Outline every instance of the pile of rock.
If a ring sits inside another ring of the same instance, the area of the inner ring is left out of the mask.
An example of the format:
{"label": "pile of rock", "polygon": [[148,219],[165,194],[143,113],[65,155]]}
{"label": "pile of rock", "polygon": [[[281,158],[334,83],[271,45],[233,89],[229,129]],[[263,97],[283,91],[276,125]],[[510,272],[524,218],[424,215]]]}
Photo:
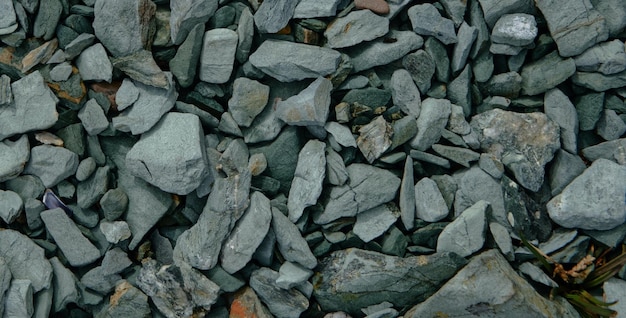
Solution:
{"label": "pile of rock", "polygon": [[[531,253],[518,243],[522,234],[560,263],[576,263],[592,244],[620,248],[626,235],[626,2],[619,0],[443,0],[417,4],[409,0],[219,0],[0,0],[0,314],[10,317],[85,316],[108,317],[232,317],[365,316],[369,317],[492,316],[574,317],[579,314],[563,299],[547,300],[530,285],[556,285],[532,263]],[[613,309],[626,313],[625,271],[604,285],[607,300],[621,300]]]}

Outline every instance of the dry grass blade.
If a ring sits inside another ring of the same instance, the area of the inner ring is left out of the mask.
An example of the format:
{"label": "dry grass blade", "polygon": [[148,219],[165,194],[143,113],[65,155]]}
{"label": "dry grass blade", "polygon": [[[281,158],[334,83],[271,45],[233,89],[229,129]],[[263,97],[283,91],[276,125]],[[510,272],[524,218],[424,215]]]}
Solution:
{"label": "dry grass blade", "polygon": [[596,287],[600,285],[619,272],[624,265],[626,265],[626,251],[623,250],[621,254],[602,265],[598,267],[588,275],[586,280],[581,284],[581,288],[592,288]]}

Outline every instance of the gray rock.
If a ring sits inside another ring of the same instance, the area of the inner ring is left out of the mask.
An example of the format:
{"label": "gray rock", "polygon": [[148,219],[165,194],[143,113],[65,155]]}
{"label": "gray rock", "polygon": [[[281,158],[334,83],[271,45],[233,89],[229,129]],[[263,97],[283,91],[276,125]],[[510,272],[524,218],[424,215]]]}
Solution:
{"label": "gray rock", "polygon": [[458,31],[457,36],[458,42],[455,44],[450,64],[453,74],[458,74],[465,66],[471,50],[473,44],[477,37],[478,33],[478,29],[465,23],[462,23]]}
{"label": "gray rock", "polygon": [[0,19],[0,35],[10,34],[10,33],[15,31],[19,26],[14,8],[13,1],[3,0],[0,4],[0,8],[3,13]]}
{"label": "gray rock", "polygon": [[330,94],[332,90],[332,83],[323,77],[319,77],[312,83],[298,94],[278,103],[276,107],[276,116],[289,125],[305,126],[312,125],[323,126],[327,119],[329,111],[330,102]]}
{"label": "gray rock", "polygon": [[450,132],[461,135],[466,135],[471,133],[471,128],[468,122],[466,121],[464,112],[462,107],[457,105],[452,104],[450,113],[449,120],[446,127]]}
{"label": "gray rock", "polygon": [[389,29],[389,19],[378,15],[369,10],[358,10],[350,13],[347,16],[338,18],[327,28],[324,34],[327,39],[327,45],[332,48],[343,48],[353,46],[362,42],[371,41],[388,33]]}
{"label": "gray rock", "polygon": [[587,147],[582,150],[582,153],[585,158],[590,161],[594,161],[600,158],[616,161],[615,162],[622,164],[626,161],[626,137],[621,139],[604,142],[593,146]]}
{"label": "gray rock", "polygon": [[467,3],[462,1],[448,0],[441,0],[441,4],[446,12],[451,18],[454,22],[455,26],[458,27],[462,24],[465,14]]}
{"label": "gray rock", "polygon": [[521,13],[511,14],[504,15],[498,19],[493,28],[491,36],[491,40],[495,43],[505,44],[515,46],[524,46],[532,44],[538,33],[538,29],[533,15]]}
{"label": "gray rock", "polygon": [[5,223],[9,224],[13,223],[22,211],[24,207],[23,201],[21,197],[16,193],[12,191],[8,191],[0,190],[0,217]]}
{"label": "gray rock", "polygon": [[393,133],[392,126],[385,120],[383,116],[379,116],[359,129],[360,134],[356,141],[358,148],[368,161],[370,163],[374,162],[377,159],[386,151],[391,147],[392,143],[391,137]]}
{"label": "gray rock", "polygon": [[[380,38],[347,50],[347,54],[350,56],[353,67],[353,72],[359,72],[376,66],[389,64],[389,63],[405,56],[406,54],[419,48],[423,45],[424,41],[421,37],[414,32],[408,31],[403,31],[391,30],[385,38]],[[385,40],[386,38],[394,40]]]}
{"label": "gray rock", "polygon": [[429,178],[422,178],[415,185],[415,189],[416,217],[427,222],[437,222],[447,217],[449,212],[449,209],[435,181]]}
{"label": "gray rock", "polygon": [[286,41],[272,40],[265,40],[249,58],[252,65],[267,74],[283,82],[290,82],[300,80],[307,78],[315,78],[333,73],[337,70],[341,59],[341,54],[335,50],[303,44]]}
{"label": "gray rock", "polygon": [[491,28],[493,28],[498,19],[504,15],[512,13],[522,13],[533,14],[535,10],[535,6],[533,2],[529,0],[507,0],[503,1],[495,0],[479,0],[482,10],[484,14],[484,19],[487,24]]}
{"label": "gray rock", "polygon": [[[380,236],[384,233],[395,223],[398,218],[400,213],[396,207],[390,204],[384,204],[365,211],[357,215],[353,230],[354,234],[358,236],[363,242],[367,243]],[[411,221],[411,226],[414,221],[414,215]]]}
{"label": "gray rock", "polygon": [[36,71],[12,83],[11,88],[13,100],[8,107],[3,107],[4,110],[10,108],[12,111],[0,111],[0,140],[18,134],[35,130],[44,130],[53,126],[59,117],[56,111],[56,106],[58,99],[48,87],[39,71]]}
{"label": "gray rock", "polygon": [[493,55],[489,51],[485,51],[480,54],[473,60],[472,69],[475,80],[480,83],[483,83],[490,79],[492,75],[494,70]]}
{"label": "gray rock", "polygon": [[8,75],[4,74],[3,74],[1,75],[0,76],[0,106],[5,106],[9,104],[13,99],[13,95],[11,91],[11,79]]}
{"label": "gray rock", "polygon": [[578,71],[585,72],[599,72],[606,75],[610,75],[624,71],[626,68],[626,54],[623,41],[617,40],[612,40],[614,41],[605,42],[592,47],[574,58],[575,63]]}
{"label": "gray rock", "polygon": [[57,257],[52,257],[50,261],[54,275],[53,278],[54,296],[53,300],[54,302],[53,306],[54,312],[58,312],[66,308],[66,305],[70,303],[77,303],[79,298],[79,293],[75,281],[76,279],[73,273],[61,263]]}
{"label": "gray rock", "polygon": [[[548,300],[542,296],[525,280],[519,276],[497,250],[489,250],[472,258],[469,263],[442,287],[432,297],[410,309],[404,316],[413,318],[434,316],[438,312],[451,316],[466,316],[483,315],[515,317],[577,317],[578,314],[574,308],[562,298],[552,301]],[[503,288],[492,288],[488,286],[503,286]],[[452,297],[455,301],[451,302]]]}
{"label": "gray rock", "polygon": [[447,92],[447,97],[452,103],[463,107],[463,113],[467,116],[469,116],[471,108],[472,103],[471,90],[471,82],[472,74],[470,65],[467,65],[461,73],[448,85]]}
{"label": "gray rock", "polygon": [[447,169],[450,168],[450,164],[448,160],[429,153],[424,152],[412,149],[410,151],[410,156],[415,159],[421,161],[426,162],[440,166]]}
{"label": "gray rock", "polygon": [[351,217],[370,209],[390,201],[395,198],[401,182],[400,179],[390,172],[386,170],[363,164],[354,163],[347,167],[349,178],[349,182],[342,186],[337,186],[330,189],[328,200],[323,212],[314,218],[314,222],[318,224],[325,224],[342,217]]}
{"label": "gray rock", "polygon": [[331,185],[340,186],[345,184],[349,178],[343,159],[338,153],[331,149],[326,148],[326,179]]}
{"label": "gray rock", "polygon": [[115,100],[119,111],[122,111],[136,102],[139,97],[139,89],[134,85],[133,81],[126,77],[122,82],[122,83],[117,92],[115,96]]}
{"label": "gray rock", "polygon": [[115,293],[112,295],[117,302],[109,301],[95,317],[104,318],[124,316],[131,317],[149,317],[151,312],[148,302],[148,297],[137,288],[132,285],[125,280],[120,280],[115,287]]}
{"label": "gray rock", "polygon": [[298,2],[293,15],[293,18],[308,18],[325,17],[334,16],[337,10],[338,5],[342,2],[339,0],[302,0]]}
{"label": "gray rock", "polygon": [[33,304],[33,290],[32,283],[26,279],[13,279],[8,290],[7,290],[4,301],[4,315],[7,317],[31,317],[34,311]]}
{"label": "gray rock", "polygon": [[575,104],[579,125],[579,129],[582,131],[586,131],[593,130],[596,126],[596,124],[599,119],[601,115],[604,103],[605,95],[604,93],[589,93],[591,94],[586,94],[579,97]]}
{"label": "gray rock", "polygon": [[[481,147],[484,151],[493,154],[508,168],[512,171],[517,181],[526,188],[534,192],[538,191],[543,183],[545,164],[551,161],[554,153],[560,147],[558,126],[542,113],[522,114],[495,109],[480,114],[473,117],[471,123],[472,129],[478,134]],[[538,138],[538,132],[542,137]]]}
{"label": "gray rock", "polygon": [[542,284],[549,287],[557,288],[558,284],[555,282],[547,275],[537,266],[529,262],[524,262],[519,267],[519,271],[526,276],[527,276],[534,281]]}
{"label": "gray rock", "polygon": [[188,104],[180,101],[177,101],[175,105],[175,109],[180,112],[193,114],[198,116],[203,125],[214,128],[219,126],[219,120],[210,113],[192,104]]}
{"label": "gray rock", "polygon": [[117,247],[106,252],[102,260],[101,267],[101,273],[104,275],[111,275],[120,273],[133,264],[126,253],[126,252]]}
{"label": "gray rock", "polygon": [[123,72],[135,81],[151,86],[167,89],[170,84],[170,80],[169,75],[162,71],[155,61],[151,51],[143,50],[139,50],[131,54],[122,57],[112,58],[111,62],[114,68],[118,69]]}
{"label": "gray rock", "polygon": [[257,28],[260,33],[276,33],[286,26],[291,18],[292,18],[298,1],[280,0],[271,0],[267,1],[263,1],[254,15],[254,21]]}
{"label": "gray rock", "polygon": [[217,128],[218,128],[219,131],[235,136],[240,137],[244,136],[243,135],[237,123],[233,118],[230,112],[224,112],[221,117]]}
{"label": "gray rock", "polygon": [[166,89],[159,88],[138,82],[133,82],[135,86],[139,91],[139,98],[134,102],[132,107],[123,111],[120,115],[112,119],[113,127],[117,130],[126,132],[130,132],[134,135],[141,134],[149,130],[160,120],[162,116],[172,108],[178,96],[171,73],[166,73],[170,86]]}
{"label": "gray rock", "polygon": [[44,211],[46,208],[44,204],[40,201],[32,198],[29,198],[24,201],[24,210],[28,227],[32,230],[39,229],[44,226],[39,216],[40,212]]}
{"label": "gray rock", "polygon": [[128,197],[124,191],[118,188],[108,190],[102,197],[99,202],[99,204],[106,220],[113,221],[120,217],[126,210],[128,206]]}
{"label": "gray rock", "polygon": [[455,43],[457,42],[457,38],[454,27],[454,21],[442,17],[434,5],[427,3],[426,4],[416,5],[409,8],[408,13],[411,23],[414,32],[420,35],[433,36],[446,45]]}
{"label": "gray rock", "polygon": [[102,44],[97,43],[92,46],[87,48],[80,54],[76,60],[76,65],[78,68],[82,79],[85,80],[102,81],[111,82],[112,78],[113,67]]}
{"label": "gray rock", "polygon": [[169,113],[150,131],[142,136],[141,140],[136,143],[126,156],[126,167],[134,175],[141,178],[165,191],[180,194],[188,194],[199,186],[207,172],[207,161],[203,143],[204,134],[198,117],[191,114]]}
{"label": "gray rock", "polygon": [[521,89],[522,81],[522,77],[516,72],[508,72],[506,73],[502,73],[492,76],[486,84],[486,89],[491,96],[501,96],[509,98],[517,98]]}
{"label": "gray rock", "polygon": [[305,208],[316,204],[321,193],[326,170],[325,144],[317,140],[310,140],[303,147],[298,156],[298,161],[289,193],[288,200],[289,219],[294,223],[298,221],[302,215]]}
{"label": "gray rock", "polygon": [[[392,125],[391,146],[392,150],[405,143],[411,140],[416,136],[417,132],[417,122],[413,116],[407,116],[395,121]],[[400,160],[405,159],[401,158]]]}
{"label": "gray rock", "polygon": [[237,26],[238,41],[237,50],[235,54],[237,61],[243,64],[248,60],[248,58],[252,44],[254,35],[254,19],[252,14],[249,8],[245,8],[241,13]]}
{"label": "gray rock", "polygon": [[0,143],[0,183],[14,178],[21,174],[30,157],[30,149],[27,135],[23,135],[18,140],[14,141],[6,140]]}
{"label": "gray rock", "polygon": [[[576,69],[574,60],[570,58],[562,59],[556,51],[549,54],[537,61],[530,63],[523,67],[520,73],[522,77],[522,94],[527,95],[536,95],[547,91],[557,86],[575,73]],[[551,72],[545,72],[546,68],[552,70]]]}
{"label": "gray rock", "polygon": [[356,141],[349,128],[344,125],[338,123],[333,121],[329,121],[323,126],[330,135],[328,139],[332,138],[336,142],[343,147],[352,147],[356,148],[357,146]]}
{"label": "gray rock", "polygon": [[106,239],[106,241],[112,244],[116,244],[127,239],[131,237],[131,232],[128,224],[124,221],[116,221],[110,222],[104,220],[100,222],[99,229]]}
{"label": "gray rock", "polygon": [[557,45],[560,55],[564,57],[574,56],[583,52],[597,43],[605,41],[609,35],[609,30],[607,26],[605,18],[593,7],[590,1],[586,0],[578,0],[569,2],[565,6],[558,2],[553,0],[545,0],[536,3],[537,7],[546,19],[550,33]]}
{"label": "gray rock", "polygon": [[0,257],[0,301],[1,299],[0,306],[0,311],[4,313],[4,296],[7,290],[9,289],[12,277],[12,275],[6,262],[3,257]]}
{"label": "gray rock", "polygon": [[288,193],[294,174],[298,159],[298,154],[303,144],[299,137],[295,127],[289,127],[281,132],[271,144],[255,147],[250,147],[250,154],[263,153],[267,159],[268,169],[268,176],[278,180],[281,184],[281,189]]}
{"label": "gray rock", "polygon": [[410,74],[419,91],[426,92],[428,91],[431,85],[431,81],[434,74],[435,74],[436,68],[434,61],[430,54],[423,50],[419,50],[417,51],[406,55],[402,60],[402,64],[404,67]]}
{"label": "gray rock", "polygon": [[420,115],[417,119],[418,132],[414,139],[411,142],[411,147],[417,150],[423,151],[429,148],[441,138],[441,132],[445,127],[451,112],[450,100],[429,98],[422,102],[422,105]]}
{"label": "gray rock", "polygon": [[458,189],[455,194],[454,201],[454,210],[456,215],[478,202],[482,200],[489,202],[491,207],[493,220],[503,225],[508,224],[507,213],[504,203],[503,191],[499,181],[494,179],[480,168],[474,166],[469,169],[453,173],[454,181],[455,179]]}
{"label": "gray rock", "polygon": [[221,84],[226,83],[229,79],[233,70],[236,49],[238,41],[238,36],[236,32],[229,29],[221,28],[206,31],[204,35],[202,50],[200,58],[199,73],[199,79],[205,82]]}
{"label": "gray rock", "polygon": [[578,115],[577,117],[576,109],[569,99],[563,92],[556,88],[546,92],[544,99],[544,112],[550,119],[558,124],[560,128],[561,147],[565,150],[571,153],[577,153]]}
{"label": "gray rock", "polygon": [[51,236],[68,261],[73,266],[83,266],[91,263],[100,258],[100,252],[80,231],[80,230],[62,209],[57,208],[51,210],[43,211],[40,215],[46,227],[47,231]]}
{"label": "gray rock", "polygon": [[42,38],[47,41],[52,39],[55,35],[56,28],[61,16],[63,9],[63,5],[61,1],[55,0],[49,2],[44,5],[40,6],[33,24],[33,34],[35,37]]}
{"label": "gray rock", "polygon": [[585,170],[586,166],[582,159],[578,156],[567,152],[563,150],[558,150],[556,153],[549,172],[549,184],[551,189],[551,193],[553,196],[559,193],[575,178],[581,174]]}
{"label": "gray rock", "polygon": [[596,9],[605,19],[606,24],[609,31],[609,37],[616,37],[619,33],[623,31],[626,26],[626,7],[623,6],[623,3],[618,0],[611,0],[605,1],[595,0],[591,0],[591,3],[594,9]]}
{"label": "gray rock", "polygon": [[96,135],[104,131],[109,127],[109,123],[107,118],[102,108],[95,99],[91,99],[85,103],[85,104],[78,113],[78,118],[80,119],[83,126],[89,135]]}
{"label": "gray rock", "polygon": [[275,99],[271,107],[265,107],[263,111],[257,116],[250,127],[243,130],[244,141],[249,144],[258,143],[264,141],[270,141],[275,139],[280,134],[281,130],[285,124],[283,121],[276,117],[276,112],[274,108],[277,102]]}
{"label": "gray rock", "polygon": [[286,261],[297,263],[307,268],[312,269],[317,265],[317,260],[311,251],[306,241],[302,236],[297,226],[293,223],[281,212],[277,208],[272,208],[272,229],[276,236],[279,250]]}
{"label": "gray rock", "polygon": [[489,230],[497,246],[500,251],[509,261],[513,261],[515,258],[512,241],[511,237],[507,228],[500,224],[496,222],[489,222]]}
{"label": "gray rock", "polygon": [[[154,31],[154,27],[151,23],[152,18],[156,11],[156,6],[152,1],[144,0],[134,0],[130,1],[118,0],[111,1],[105,0],[96,0],[94,7],[94,19],[93,26],[96,36],[114,57],[120,57],[128,55],[149,47],[152,41],[152,35]],[[119,19],[119,17],[124,17],[124,19]]]}
{"label": "gray rock", "polygon": [[51,80],[55,81],[60,82],[68,80],[70,76],[72,73],[72,67],[69,63],[65,62],[64,62],[60,64],[59,64],[50,70],[50,76]]}
{"label": "gray rock", "polygon": [[405,229],[409,230],[413,229],[415,223],[416,209],[416,201],[414,177],[413,161],[411,157],[407,156],[404,167],[404,170],[400,187],[399,198],[399,206],[401,215],[401,219]]}
{"label": "gray rock", "polygon": [[0,254],[8,268],[13,279],[22,279],[29,280],[32,284],[33,291],[36,292],[49,287],[52,279],[52,268],[50,262],[45,258],[43,249],[26,236],[14,230],[6,229],[0,232]]}
{"label": "gray rock", "polygon": [[606,140],[613,140],[617,139],[621,136],[626,132],[626,123],[618,116],[614,110],[610,109],[605,109],[599,119],[597,123],[597,132],[600,136]]}
{"label": "gray rock", "polygon": [[300,265],[289,262],[284,262],[281,266],[279,270],[279,276],[276,280],[276,285],[280,288],[287,290],[297,286],[305,282],[313,275],[313,271],[302,267]]}
{"label": "gray rock", "polygon": [[580,86],[599,92],[601,92],[616,88],[622,87],[626,85],[626,71],[621,72],[609,75],[605,75],[601,73],[593,72],[576,72],[571,78],[573,83]]}
{"label": "gray rock", "polygon": [[250,287],[256,292],[258,296],[267,306],[269,310],[274,316],[284,318],[296,318],[309,307],[309,301],[304,295],[295,289],[283,289],[277,286],[276,280],[280,277],[279,273],[265,267],[253,271],[250,278]]}
{"label": "gray rock", "polygon": [[18,193],[23,200],[30,198],[39,198],[43,195],[46,188],[38,177],[30,175],[22,175],[13,179],[5,181],[6,189]]}
{"label": "gray rock", "polygon": [[170,31],[172,42],[177,45],[183,43],[188,36],[197,25],[203,25],[213,16],[218,6],[218,1],[216,0],[203,1],[193,0],[172,0],[170,3],[171,12],[170,19]]}
{"label": "gray rock", "polygon": [[592,165],[565,187],[561,193],[551,199],[547,204],[547,209],[550,217],[553,221],[561,226],[569,228],[579,228],[593,230],[609,230],[626,221],[626,203],[623,199],[626,194],[626,169],[622,166],[605,159],[597,159]]}
{"label": "gray rock", "polygon": [[[86,33],[82,33],[77,37],[65,46],[64,50],[64,55],[67,60],[72,60],[76,57],[80,55],[85,49],[92,46],[94,42],[96,37],[92,34]],[[50,63],[50,60],[47,62]]]}
{"label": "gray rock", "polygon": [[394,72],[390,80],[390,88],[394,105],[399,107],[405,114],[410,115],[416,118],[419,116],[421,107],[421,98],[419,90],[413,81],[410,73],[405,69],[399,69]]}
{"label": "gray rock", "polygon": [[270,88],[269,86],[262,84],[257,81],[242,77],[236,79],[233,84],[233,91],[231,99],[228,102],[229,110],[237,124],[242,127],[250,127],[255,117],[260,114],[268,103]]}
{"label": "gray rock", "polygon": [[250,198],[250,204],[248,208],[226,239],[221,250],[221,267],[227,272],[231,274],[240,270],[251,260],[254,253],[261,243],[269,230],[272,217],[270,203],[269,199],[259,192],[253,192]]}
{"label": "gray rock", "polygon": [[470,168],[470,162],[479,160],[480,154],[473,151],[469,149],[438,144],[433,144],[432,148],[435,152],[444,157],[465,167]]}
{"label": "gray rock", "polygon": [[449,224],[445,227],[439,236],[437,242],[437,252],[453,252],[463,257],[468,257],[483,247],[485,240],[486,224],[489,211],[489,203],[482,199],[463,211]]}
{"label": "gray rock", "polygon": [[46,188],[50,188],[58,183],[62,180],[74,174],[78,166],[78,155],[75,153],[65,148],[48,145],[39,145],[41,146],[36,146],[31,149],[30,159],[24,171],[25,174],[31,174],[40,178]]}
{"label": "gray rock", "polygon": [[[204,24],[198,24],[190,30],[186,38],[179,47],[174,58],[171,59],[169,63],[170,70],[182,87],[187,87],[191,86],[196,75],[197,66],[199,59],[202,46],[203,37],[205,32]],[[171,2],[172,5],[175,2]]]}
{"label": "gray rock", "polygon": [[354,248],[334,252],[329,256],[322,259],[320,267],[313,278],[315,298],[324,312],[342,310],[354,315],[360,315],[361,308],[387,301],[399,308],[425,300],[431,295],[462,266],[467,262],[456,254],[448,253],[440,253],[402,258]]}
{"label": "gray rock", "polygon": [[76,192],[77,198],[77,203],[81,208],[85,209],[90,207],[97,202],[98,202],[108,189],[109,183],[111,178],[110,173],[111,168],[108,166],[98,168],[92,176],[86,180],[78,184]]}

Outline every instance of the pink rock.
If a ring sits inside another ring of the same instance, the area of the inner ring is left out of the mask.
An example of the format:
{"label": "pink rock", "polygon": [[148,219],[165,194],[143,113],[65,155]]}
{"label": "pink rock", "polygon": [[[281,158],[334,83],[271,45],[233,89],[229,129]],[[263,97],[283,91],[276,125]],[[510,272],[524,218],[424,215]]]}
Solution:
{"label": "pink rock", "polygon": [[380,14],[387,14],[391,11],[390,10],[389,6],[386,1],[382,0],[356,0],[354,1],[356,9],[368,9],[375,13]]}

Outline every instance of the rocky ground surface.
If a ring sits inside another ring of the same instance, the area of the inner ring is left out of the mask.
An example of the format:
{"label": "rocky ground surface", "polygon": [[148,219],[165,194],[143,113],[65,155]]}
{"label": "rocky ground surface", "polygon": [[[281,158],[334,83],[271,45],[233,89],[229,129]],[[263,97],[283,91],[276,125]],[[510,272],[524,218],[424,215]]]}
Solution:
{"label": "rocky ground surface", "polygon": [[[626,3],[622,0],[451,0],[429,1],[391,0],[0,0],[0,312],[6,317],[348,317],[494,317],[577,317],[577,312],[563,298],[549,299],[545,290],[556,283],[539,269],[519,239],[523,235],[560,263],[577,263],[593,245],[620,249],[626,235]],[[606,300],[620,300],[613,308],[626,318],[625,270],[595,293]]]}

